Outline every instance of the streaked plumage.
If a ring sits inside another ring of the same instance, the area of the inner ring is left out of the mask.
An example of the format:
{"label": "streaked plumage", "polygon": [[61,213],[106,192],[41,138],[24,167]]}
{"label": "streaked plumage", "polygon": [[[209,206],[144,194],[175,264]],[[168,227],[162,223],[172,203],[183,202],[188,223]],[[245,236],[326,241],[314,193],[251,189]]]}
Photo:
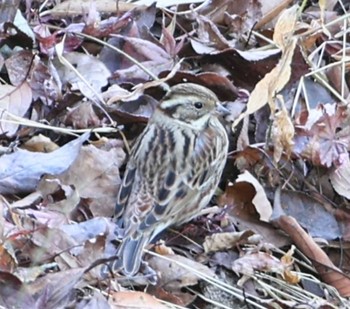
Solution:
{"label": "streaked plumage", "polygon": [[139,270],[142,254],[142,250],[155,236],[170,225],[178,225],[190,220],[198,214],[200,210],[208,204],[218,184],[226,161],[228,146],[228,141],[226,131],[218,119],[215,110],[218,99],[214,93],[205,87],[189,83],[174,86],[159,105],[142,134],[138,138],[133,146],[119,193],[115,216],[117,221],[119,237],[123,240],[117,252],[118,258],[113,266],[113,270],[122,270],[125,275],[132,276]]}

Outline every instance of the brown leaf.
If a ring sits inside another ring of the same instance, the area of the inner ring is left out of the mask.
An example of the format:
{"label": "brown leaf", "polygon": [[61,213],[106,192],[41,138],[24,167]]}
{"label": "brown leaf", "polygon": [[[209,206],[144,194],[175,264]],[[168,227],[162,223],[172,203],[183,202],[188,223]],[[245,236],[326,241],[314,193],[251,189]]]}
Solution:
{"label": "brown leaf", "polygon": [[5,65],[8,72],[11,83],[14,86],[18,86],[22,84],[27,78],[29,74],[30,68],[32,64],[34,57],[34,55],[32,51],[26,50],[22,50],[16,53],[15,53],[5,61]]}
{"label": "brown leaf", "polygon": [[350,279],[338,268],[334,265],[327,255],[316,243],[309,234],[305,232],[294,218],[287,216],[281,216],[278,221],[279,227],[285,231],[292,239],[298,248],[313,262],[314,266],[323,280],[327,283],[334,286],[343,297],[350,297]]}
{"label": "brown leaf", "polygon": [[34,152],[41,152],[46,153],[51,152],[59,148],[59,146],[55,143],[51,141],[51,139],[41,134],[32,137],[31,139],[24,143],[23,148],[29,151]]}
{"label": "brown leaf", "polygon": [[275,26],[275,30],[274,32],[273,39],[277,46],[283,50],[287,49],[289,44],[296,27],[296,22],[297,22],[299,6],[295,5],[283,11],[281,15],[279,17],[277,22]]}
{"label": "brown leaf", "polygon": [[254,205],[256,210],[259,214],[260,216],[260,220],[263,221],[268,222],[272,214],[272,207],[267,197],[264,189],[257,179],[251,174],[247,171],[246,170],[243,174],[239,175],[236,181],[237,182],[246,182],[250,184],[254,187],[256,193],[255,194],[252,200],[252,202]]}
{"label": "brown leaf", "polygon": [[232,262],[232,270],[238,273],[249,275],[253,275],[255,270],[267,272],[273,272],[283,274],[286,266],[279,260],[268,253],[262,252],[258,252],[256,253],[246,254],[242,257]]}
{"label": "brown leaf", "polygon": [[71,270],[61,270],[60,272],[48,274],[38,279],[32,284],[30,286],[30,290],[36,297],[38,303],[43,307],[48,309],[61,308],[65,307],[71,299],[71,298],[74,293],[74,288],[81,279],[85,269],[73,269]]}
{"label": "brown leaf", "polygon": [[[285,214],[294,217],[300,225],[307,229],[310,234],[314,237],[319,237],[328,240],[335,239],[341,236],[341,231],[333,213],[324,207],[324,203],[323,203],[309,194],[303,192],[284,190],[281,195],[281,205]],[[274,212],[278,209],[274,206]],[[275,213],[271,216],[275,219]],[[323,228],[327,225],[327,229]]]}
{"label": "brown leaf", "polygon": [[[70,83],[73,90],[80,90],[83,95],[92,100],[97,100],[96,96],[101,92],[101,88],[107,85],[108,79],[111,74],[107,68],[100,60],[95,57],[81,53],[76,52],[73,52],[62,55],[76,70],[76,71],[71,67],[61,62],[57,59],[55,59],[54,64],[61,79],[63,84]],[[75,72],[78,71],[79,75]]]}
{"label": "brown leaf", "polygon": [[113,215],[114,207],[116,200],[118,189],[120,183],[119,168],[125,160],[125,154],[122,148],[123,143],[120,140],[115,146],[107,150],[99,149],[92,145],[84,146],[74,163],[68,170],[58,177],[62,183],[72,185],[76,188],[81,198],[88,199],[89,206],[94,216],[109,216]]}
{"label": "brown leaf", "polygon": [[240,232],[236,232],[216,233],[205,237],[205,240],[203,244],[204,249],[206,253],[211,252],[223,250],[228,250],[240,244],[241,243],[250,244],[254,242],[253,238],[249,239],[250,236],[254,235],[254,233],[250,231],[251,232],[245,231]]}
{"label": "brown leaf", "polygon": [[282,54],[282,56],[276,67],[272,69],[272,71],[266,74],[262,80],[258,82],[251,94],[247,106],[247,111],[240,116],[235,122],[233,126],[237,125],[241,119],[242,119],[247,115],[249,115],[255,112],[261,108],[268,102],[272,113],[276,112],[275,111],[275,106],[273,101],[273,97],[282,90],[289,80],[291,75],[291,64],[294,53],[297,41],[295,38],[292,40],[290,40],[289,45],[285,49]]}
{"label": "brown leaf", "polygon": [[36,308],[34,296],[29,289],[27,285],[22,283],[18,278],[11,274],[6,272],[0,272],[0,306],[4,308]]}
{"label": "brown leaf", "polygon": [[207,267],[197,262],[179,255],[165,255],[166,259],[159,257],[154,256],[148,260],[149,265],[156,271],[160,273],[161,275],[158,281],[158,284],[168,290],[178,290],[186,286],[190,286],[194,285],[198,283],[199,277],[195,273],[190,271],[179,264],[183,264],[190,268],[209,276],[214,277],[214,272]]}
{"label": "brown leaf", "polygon": [[73,128],[77,129],[81,129],[97,127],[101,125],[101,121],[100,120],[93,109],[93,104],[90,102],[78,102],[77,106],[74,107],[70,110],[69,110],[65,116],[64,123],[68,126],[73,126]]}
{"label": "brown leaf", "polygon": [[220,196],[218,204],[222,206],[228,206],[228,213],[230,221],[236,226],[239,231],[251,230],[258,235],[261,235],[266,242],[274,244],[277,247],[281,247],[290,243],[289,239],[282,233],[277,230],[269,224],[267,224],[259,220],[259,217],[253,204],[252,205],[252,200],[255,195],[254,187],[248,182],[237,182],[233,185],[228,185],[225,190],[224,194]]}
{"label": "brown leaf", "polygon": [[329,167],[333,165],[338,166],[347,162],[348,158],[348,149],[350,141],[348,129],[345,124],[349,116],[346,107],[335,104],[323,104],[318,106],[317,110],[310,113],[310,116],[300,123],[305,126],[297,128],[297,135],[295,138],[295,142],[296,146],[294,150],[295,153],[300,154],[304,157],[310,159],[315,164],[322,165]]}
{"label": "brown leaf", "polygon": [[220,65],[229,72],[235,86],[243,88],[249,91],[253,90],[256,84],[269,72],[276,66],[282,53],[278,50],[254,51],[255,50],[245,51],[241,51],[237,49],[227,49],[219,52],[208,55],[204,55],[201,60],[201,64],[211,64]]}
{"label": "brown leaf", "polygon": [[[125,52],[137,60],[153,74],[157,76],[160,72],[172,69],[175,63],[172,57],[160,46],[150,41],[138,38],[117,35],[118,43],[123,46],[123,51]],[[119,69],[114,72],[111,78],[118,83],[126,82],[145,81],[151,79],[151,76],[143,69],[140,66],[129,61],[124,61]]]}
{"label": "brown leaf", "polygon": [[15,268],[17,264],[17,262],[15,256],[13,251],[12,253],[9,246],[10,245],[5,243],[0,245],[0,271],[5,271],[11,273],[12,273]]}
{"label": "brown leaf", "polygon": [[109,300],[109,304],[111,305],[111,308],[120,309],[167,309],[168,307],[162,304],[154,297],[148,294],[142,292],[130,291],[125,291],[123,292],[114,292],[111,296]]}
{"label": "brown leaf", "polygon": [[0,109],[1,113],[0,118],[0,134],[5,134],[10,137],[14,135],[17,131],[19,124],[18,119],[15,123],[7,122],[13,120],[11,116],[5,112],[8,112],[13,115],[21,117],[25,115],[29,108],[32,102],[32,92],[27,82],[23,82],[19,87],[15,87],[8,85],[0,85]]}
{"label": "brown leaf", "polygon": [[348,161],[341,165],[336,168],[332,169],[331,174],[330,172],[329,178],[331,182],[333,187],[339,195],[341,195],[347,198],[348,199],[350,199],[350,162],[348,159]]}
{"label": "brown leaf", "polygon": [[291,120],[288,112],[285,106],[283,101],[281,101],[281,110],[275,113],[274,120],[272,126],[272,139],[274,147],[274,158],[275,162],[279,162],[284,151],[289,159],[292,152],[294,143],[293,139],[294,135],[294,126]]}

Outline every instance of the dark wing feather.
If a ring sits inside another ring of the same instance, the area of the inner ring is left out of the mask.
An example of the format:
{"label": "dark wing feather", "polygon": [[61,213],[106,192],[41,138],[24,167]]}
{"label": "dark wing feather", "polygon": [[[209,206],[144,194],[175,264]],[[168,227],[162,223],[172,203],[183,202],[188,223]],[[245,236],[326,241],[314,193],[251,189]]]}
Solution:
{"label": "dark wing feather", "polygon": [[130,154],[129,159],[124,175],[123,180],[120,186],[116,204],[115,208],[114,217],[117,218],[121,217],[125,211],[125,209],[127,206],[131,192],[132,192],[135,181],[135,177],[137,172],[137,167],[133,158],[140,148],[143,139],[149,130],[145,129],[143,133],[137,138]]}
{"label": "dark wing feather", "polygon": [[119,190],[119,192],[117,202],[115,208],[115,217],[119,218],[122,214],[126,205],[132,190],[132,188],[134,181],[136,173],[136,168],[133,168],[129,167],[125,172],[123,181]]}

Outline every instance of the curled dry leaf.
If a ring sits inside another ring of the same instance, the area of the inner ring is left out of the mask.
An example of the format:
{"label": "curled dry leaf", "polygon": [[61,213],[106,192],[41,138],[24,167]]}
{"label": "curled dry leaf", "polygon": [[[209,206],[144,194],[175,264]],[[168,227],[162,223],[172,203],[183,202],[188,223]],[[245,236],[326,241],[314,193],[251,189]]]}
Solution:
{"label": "curled dry leaf", "polygon": [[291,120],[288,112],[284,104],[283,99],[281,99],[281,110],[275,113],[273,122],[272,127],[272,139],[274,147],[274,158],[275,162],[279,162],[279,161],[284,151],[289,159],[292,152],[294,143],[293,139],[295,131],[294,130],[294,126]]}
{"label": "curled dry leaf", "polygon": [[171,247],[169,247],[164,244],[156,244],[155,249],[154,247],[155,252],[161,255],[173,255],[175,254]]}
{"label": "curled dry leaf", "polygon": [[232,270],[238,273],[249,275],[253,275],[255,270],[268,272],[272,272],[280,274],[283,274],[286,266],[278,259],[268,253],[262,252],[247,254],[240,258],[232,262]]}
{"label": "curled dry leaf", "polygon": [[299,283],[301,278],[300,277],[298,274],[299,273],[293,272],[291,270],[291,266],[293,265],[294,261],[293,255],[295,252],[295,246],[293,245],[288,251],[281,259],[281,262],[285,264],[288,267],[286,267],[283,275],[285,280],[289,283],[294,284],[295,284]]}
{"label": "curled dry leaf", "polygon": [[[75,210],[78,205],[80,201],[80,197],[76,189],[71,185],[69,186],[60,184],[58,180],[56,179],[51,180],[51,181],[59,185],[59,189],[50,196],[51,198],[56,194],[62,193],[60,194],[64,195],[57,201],[50,203],[50,202],[46,205],[46,209],[51,211],[55,211],[59,213],[62,213],[69,217],[71,213]],[[50,182],[50,180],[51,179],[44,179],[48,182]]]}
{"label": "curled dry leaf", "polygon": [[262,221],[269,222],[269,220],[272,214],[272,208],[271,204],[267,198],[265,191],[263,187],[255,177],[247,171],[243,172],[245,173],[239,175],[236,181],[237,182],[247,182],[254,186],[256,193],[252,201],[256,209],[260,216],[260,220]]}
{"label": "curled dry leaf", "polygon": [[51,139],[41,134],[32,137],[31,139],[24,143],[23,148],[29,151],[34,152],[41,152],[46,153],[51,152],[59,148],[59,146],[55,143],[51,141]]}
{"label": "curled dry leaf", "polygon": [[206,253],[211,252],[223,250],[228,250],[241,243],[248,244],[256,243],[257,239],[249,237],[255,234],[250,231],[243,231],[241,232],[234,232],[218,233],[210,235],[205,237],[205,241],[203,244],[204,249]]}
{"label": "curled dry leaf", "polygon": [[194,39],[191,39],[191,44],[194,50],[199,54],[205,54],[226,49],[231,47],[230,44],[220,32],[217,26],[208,18],[204,16],[198,15],[197,20],[199,24],[198,29],[198,38]]}

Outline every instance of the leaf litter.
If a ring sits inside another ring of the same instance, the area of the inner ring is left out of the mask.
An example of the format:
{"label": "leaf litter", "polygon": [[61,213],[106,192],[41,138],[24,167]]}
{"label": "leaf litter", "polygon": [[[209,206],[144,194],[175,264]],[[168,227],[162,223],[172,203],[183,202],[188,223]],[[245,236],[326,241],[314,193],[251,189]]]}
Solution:
{"label": "leaf litter", "polygon": [[[120,1],[39,1],[13,2],[5,11],[0,3],[0,61],[1,73],[0,96],[0,307],[15,308],[210,308],[348,308],[350,294],[348,273],[349,227],[349,86],[347,56],[347,16],[340,1],[312,3],[301,0],[299,6],[289,1],[137,1],[132,3]],[[99,268],[115,251],[115,225],[111,219],[123,171],[132,142],[139,134],[166,90],[165,82],[170,86],[182,82],[194,82],[212,89],[232,113],[223,121],[230,137],[230,154],[217,194],[202,216],[180,227],[169,229],[145,250],[145,258],[159,278],[153,287],[141,273],[132,280],[117,274],[102,279]]]}

